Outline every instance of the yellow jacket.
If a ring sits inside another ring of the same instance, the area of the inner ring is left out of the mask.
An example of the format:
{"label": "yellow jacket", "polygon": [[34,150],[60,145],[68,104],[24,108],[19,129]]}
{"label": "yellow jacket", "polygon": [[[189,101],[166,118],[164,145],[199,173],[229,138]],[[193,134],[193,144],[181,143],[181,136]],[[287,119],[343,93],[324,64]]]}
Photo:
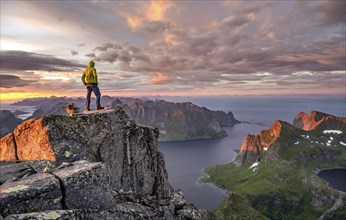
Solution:
{"label": "yellow jacket", "polygon": [[89,65],[85,70],[81,78],[82,82],[85,84],[89,83],[93,83],[98,84],[98,80],[97,75],[95,67],[94,69],[95,64],[92,60],[91,62],[90,60]]}

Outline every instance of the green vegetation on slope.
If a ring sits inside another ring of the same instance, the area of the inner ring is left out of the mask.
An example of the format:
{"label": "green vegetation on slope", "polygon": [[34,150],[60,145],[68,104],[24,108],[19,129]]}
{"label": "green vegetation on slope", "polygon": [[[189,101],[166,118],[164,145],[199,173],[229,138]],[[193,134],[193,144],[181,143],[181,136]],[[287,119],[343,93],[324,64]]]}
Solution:
{"label": "green vegetation on slope", "polygon": [[247,199],[234,192],[230,192],[221,203],[217,209],[212,213],[209,213],[208,219],[214,220],[215,219],[219,219],[221,218],[226,220],[239,219],[247,219],[266,220],[268,219],[255,209],[251,207],[251,206]]}
{"label": "green vegetation on slope", "polygon": [[[333,206],[337,198],[339,198],[340,192],[329,187],[327,182],[317,176],[317,170],[336,167],[346,167],[346,147],[341,144],[343,136],[339,134],[322,134],[322,131],[304,131],[289,125],[284,125],[279,138],[268,150],[260,152],[260,161],[257,166],[250,168],[252,164],[246,162],[241,165],[236,165],[240,163],[229,163],[206,168],[204,171],[210,175],[201,180],[205,182],[209,181],[214,183],[218,186],[227,190],[236,192],[248,199],[252,207],[271,219],[317,219],[325,212]],[[344,216],[345,205],[341,208],[334,212],[335,217]],[[241,153],[236,160],[241,160]],[[217,210],[213,215],[219,216]]]}

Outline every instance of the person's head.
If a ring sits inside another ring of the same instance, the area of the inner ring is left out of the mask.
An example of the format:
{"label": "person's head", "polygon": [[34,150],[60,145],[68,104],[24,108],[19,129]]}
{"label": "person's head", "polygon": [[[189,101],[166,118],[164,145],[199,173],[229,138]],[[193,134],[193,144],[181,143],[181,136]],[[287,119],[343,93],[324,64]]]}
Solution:
{"label": "person's head", "polygon": [[89,65],[90,67],[94,67],[95,66],[95,62],[91,60],[89,63]]}

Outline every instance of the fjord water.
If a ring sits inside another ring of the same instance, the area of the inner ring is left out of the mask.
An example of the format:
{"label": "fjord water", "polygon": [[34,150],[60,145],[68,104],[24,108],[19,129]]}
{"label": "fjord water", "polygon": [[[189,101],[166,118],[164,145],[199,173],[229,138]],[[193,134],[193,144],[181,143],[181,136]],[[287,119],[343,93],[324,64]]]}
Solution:
{"label": "fjord water", "polygon": [[[220,97],[164,97],[165,100],[179,102],[191,102],[197,105],[206,107],[213,110],[232,111],[236,119],[247,122],[230,127],[225,127],[228,137],[220,139],[159,143],[159,149],[164,155],[170,183],[176,189],[182,189],[186,199],[194,204],[199,208],[211,210],[215,209],[224,197],[225,192],[211,184],[203,184],[198,182],[199,178],[204,175],[202,171],[205,167],[217,164],[227,163],[235,158],[236,154],[233,150],[239,149],[246,134],[256,134],[260,131],[269,128],[274,121],[279,119],[293,124],[293,119],[299,112],[303,111],[309,114],[311,110],[319,111],[341,117],[345,117],[346,113],[345,104],[345,96],[266,96],[250,97],[246,96],[238,97],[222,96]],[[333,182],[333,175],[328,180]],[[337,179],[339,174],[335,174]]]}
{"label": "fjord water", "polygon": [[328,182],[330,186],[341,191],[346,192],[346,169],[343,169],[339,168],[337,169],[333,169],[323,170],[318,173],[318,176],[324,179]]}

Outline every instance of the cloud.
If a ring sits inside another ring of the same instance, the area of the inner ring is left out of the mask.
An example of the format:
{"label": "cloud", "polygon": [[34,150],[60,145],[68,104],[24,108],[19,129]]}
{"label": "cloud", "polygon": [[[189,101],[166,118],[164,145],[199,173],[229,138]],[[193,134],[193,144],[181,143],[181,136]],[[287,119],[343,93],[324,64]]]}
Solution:
{"label": "cloud", "polygon": [[[102,1],[95,4],[88,2],[79,3],[54,1],[48,4],[35,3],[29,4],[30,10],[24,10],[25,3],[20,2],[20,14],[31,19],[29,24],[38,24],[39,30],[52,32],[56,36],[56,30],[74,30],[75,38],[68,36],[70,46],[64,41],[53,41],[62,44],[60,50],[52,50],[52,56],[29,52],[1,52],[1,68],[7,70],[77,71],[85,66],[59,57],[77,55],[77,51],[66,51],[66,48],[75,48],[77,44],[79,52],[85,55],[72,57],[84,64],[88,58],[98,61],[98,70],[108,73],[101,76],[110,90],[113,84],[118,86],[126,80],[126,86],[134,89],[149,88],[151,84],[160,84],[159,88],[175,89],[220,88],[254,89],[263,86],[274,89],[284,85],[300,88],[306,82],[314,80],[313,86],[317,85],[319,79],[329,82],[323,78],[328,72],[345,69],[345,25],[345,1],[319,1],[215,1],[183,1],[178,3],[173,1]],[[293,73],[305,71],[311,73],[319,72],[324,74],[315,74],[309,78],[303,75],[292,76]],[[54,19],[64,15],[64,20],[60,22],[48,20],[51,14]],[[85,16],[92,13],[103,14],[97,19]],[[3,38],[10,38],[13,33],[7,31]],[[33,79],[16,73],[22,79]],[[52,28],[46,23],[55,22]],[[81,44],[80,36],[85,36]],[[21,39],[14,41],[22,44]],[[320,81],[321,86],[328,85]],[[127,74],[117,74],[118,71]],[[9,71],[5,74],[14,74]],[[36,20],[48,22],[41,23]],[[129,73],[132,77],[126,77]]]}
{"label": "cloud", "polygon": [[127,23],[132,30],[135,31],[140,28],[142,32],[146,33],[150,30],[154,30],[156,31],[161,30],[165,27],[159,22],[167,22],[167,18],[166,14],[170,9],[174,8],[175,4],[173,1],[158,1],[152,0],[148,6],[148,2],[144,2],[144,5],[140,6],[141,10],[130,10],[127,12],[120,11],[119,15],[126,18]]}
{"label": "cloud", "polygon": [[164,33],[165,31],[170,29],[171,28],[171,24],[170,22],[160,21],[146,21],[138,28],[138,32],[139,31],[145,34],[150,36],[151,35],[160,35]]}
{"label": "cloud", "polygon": [[85,66],[81,65],[72,61],[67,60],[54,57],[54,56],[47,55],[28,52],[22,51],[1,51],[1,63],[0,65],[1,69],[6,70],[30,71],[38,70],[47,71],[78,71]]}
{"label": "cloud", "polygon": [[227,17],[222,20],[221,23],[222,26],[228,28],[235,28],[240,27],[246,24],[252,20],[251,17],[247,16],[248,17],[242,16],[232,16],[234,15]]}
{"label": "cloud", "polygon": [[85,55],[86,57],[95,58],[96,57],[95,53],[89,53]]}
{"label": "cloud", "polygon": [[326,25],[345,24],[346,16],[346,1],[335,1],[321,0],[316,6],[312,7],[312,11],[316,11],[321,13],[321,16],[318,17],[320,24]]}
{"label": "cloud", "polygon": [[19,87],[25,86],[30,85],[28,84],[35,82],[31,80],[24,80],[17,76],[13,75],[0,75],[0,87],[6,88]]}
{"label": "cloud", "polygon": [[72,56],[78,55],[78,52],[74,50],[72,50],[71,53]]}
{"label": "cloud", "polygon": [[172,82],[172,80],[167,76],[162,73],[158,72],[152,72],[148,74],[151,78],[148,82],[150,83],[148,84],[168,84]]}
{"label": "cloud", "polygon": [[158,1],[152,0],[149,8],[146,12],[146,18],[152,21],[156,21],[165,20],[166,18],[166,12],[170,9],[174,7],[174,2],[172,1]]}
{"label": "cloud", "polygon": [[111,63],[116,63],[120,66],[121,70],[132,71],[144,69],[148,70],[151,69],[149,65],[151,64],[151,60],[150,55],[138,47],[128,43],[118,44],[107,43],[93,49],[97,52],[99,51],[102,53],[97,54],[95,58],[96,61],[99,61]]}

